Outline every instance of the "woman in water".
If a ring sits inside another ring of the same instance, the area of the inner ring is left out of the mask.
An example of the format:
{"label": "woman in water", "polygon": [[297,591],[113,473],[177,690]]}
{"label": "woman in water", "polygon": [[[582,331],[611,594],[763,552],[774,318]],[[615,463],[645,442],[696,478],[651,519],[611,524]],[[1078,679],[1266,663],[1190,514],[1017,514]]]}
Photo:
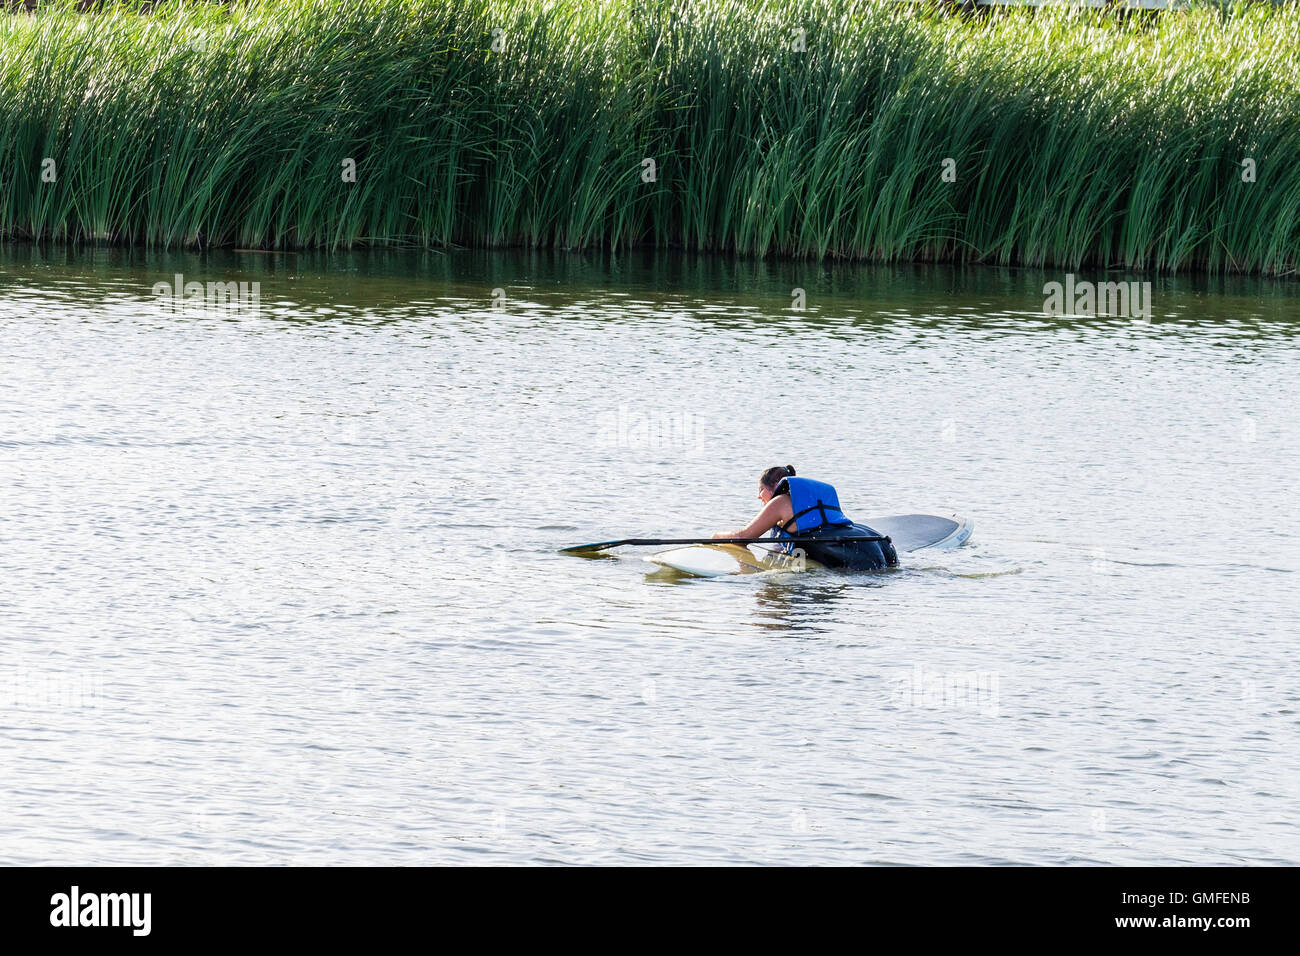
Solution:
{"label": "woman in water", "polygon": [[[860,570],[875,570],[896,566],[898,562],[896,551],[888,540],[871,540],[881,536],[867,526],[853,523],[840,508],[835,489],[829,484],[795,476],[793,465],[769,467],[760,477],[758,497],[765,505],[749,525],[743,529],[716,533],[713,537],[760,537],[774,530],[776,540],[793,536],[802,538],[853,539],[802,542],[799,546],[807,557],[827,567]],[[794,544],[786,543],[783,547],[784,553],[794,553]]]}

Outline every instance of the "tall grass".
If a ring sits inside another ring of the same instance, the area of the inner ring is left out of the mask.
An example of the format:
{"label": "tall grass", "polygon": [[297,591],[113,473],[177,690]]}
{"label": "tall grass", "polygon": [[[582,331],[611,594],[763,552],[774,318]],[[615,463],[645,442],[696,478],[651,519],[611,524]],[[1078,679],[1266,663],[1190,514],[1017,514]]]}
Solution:
{"label": "tall grass", "polygon": [[[1300,267],[1300,4],[1246,5],[1129,18],[1092,11],[1006,9],[972,19],[885,0],[366,0],[282,0],[219,4],[171,1],[143,13],[126,3],[82,14],[69,2],[0,17],[0,237],[76,241],[94,239],[162,246],[350,247],[365,243],[586,248],[647,244],[770,255],[1285,273]],[[1241,181],[1245,158],[1255,161],[1257,182]],[[340,175],[345,158],[356,161],[356,183]],[[957,180],[941,176],[947,159]]]}

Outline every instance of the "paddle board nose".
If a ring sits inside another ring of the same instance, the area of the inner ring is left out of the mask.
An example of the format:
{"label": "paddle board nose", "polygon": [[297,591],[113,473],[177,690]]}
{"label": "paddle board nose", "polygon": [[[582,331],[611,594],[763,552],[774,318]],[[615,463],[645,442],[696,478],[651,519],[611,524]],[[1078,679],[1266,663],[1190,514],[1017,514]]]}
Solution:
{"label": "paddle board nose", "polygon": [[772,566],[746,548],[735,545],[699,545],[672,549],[646,556],[645,561],[690,575],[701,577],[713,577],[731,574],[752,573],[770,570]]}

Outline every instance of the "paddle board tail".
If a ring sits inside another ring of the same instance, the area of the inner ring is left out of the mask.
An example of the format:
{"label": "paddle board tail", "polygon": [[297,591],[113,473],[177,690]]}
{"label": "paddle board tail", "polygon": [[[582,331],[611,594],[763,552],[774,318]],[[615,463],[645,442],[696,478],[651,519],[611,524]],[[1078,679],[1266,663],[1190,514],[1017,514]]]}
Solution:
{"label": "paddle board tail", "polygon": [[959,547],[967,543],[973,532],[973,520],[956,515],[942,516],[922,514],[911,514],[870,518],[863,523],[879,533],[890,537],[895,549],[901,553],[908,553],[924,549],[947,550]]}

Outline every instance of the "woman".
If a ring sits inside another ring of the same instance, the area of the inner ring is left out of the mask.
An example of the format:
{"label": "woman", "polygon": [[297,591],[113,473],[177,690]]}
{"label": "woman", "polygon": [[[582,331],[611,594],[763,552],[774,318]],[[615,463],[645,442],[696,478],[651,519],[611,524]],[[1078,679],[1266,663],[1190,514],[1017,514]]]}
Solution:
{"label": "woman", "polygon": [[[799,545],[807,557],[827,567],[860,570],[876,570],[898,565],[897,553],[890,542],[870,540],[880,535],[867,526],[853,523],[840,508],[835,488],[828,484],[796,476],[792,465],[768,468],[760,477],[758,497],[765,505],[750,524],[743,529],[715,533],[714,537],[760,537],[774,530],[776,539],[792,537],[837,539],[852,538],[864,540],[805,541]],[[793,553],[795,545],[787,543],[781,548],[786,553]]]}

